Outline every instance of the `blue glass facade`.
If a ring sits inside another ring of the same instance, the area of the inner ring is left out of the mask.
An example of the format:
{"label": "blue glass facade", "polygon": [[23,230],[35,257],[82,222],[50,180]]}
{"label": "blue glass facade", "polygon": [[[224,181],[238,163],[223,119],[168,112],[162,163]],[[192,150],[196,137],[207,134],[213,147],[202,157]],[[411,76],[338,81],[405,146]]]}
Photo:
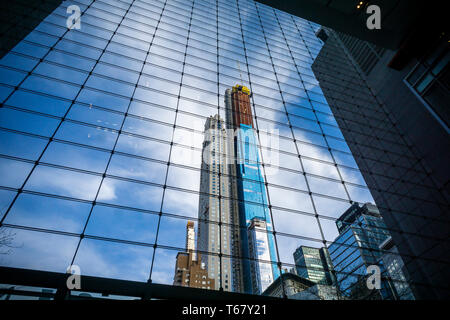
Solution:
{"label": "blue glass facade", "polygon": [[[263,176],[261,170],[261,162],[259,158],[257,142],[254,130],[251,126],[244,124],[240,125],[236,140],[237,169],[238,191],[240,200],[239,205],[240,225],[247,228],[241,228],[242,244],[243,252],[247,253],[250,251],[247,234],[251,221],[255,218],[259,219],[265,222],[266,227],[270,261],[277,261],[272,225],[266,193],[266,189]],[[244,279],[244,286],[248,292],[252,292],[251,273],[250,262],[245,260],[243,277]],[[281,275],[276,263],[271,264],[272,279],[276,279]]]}

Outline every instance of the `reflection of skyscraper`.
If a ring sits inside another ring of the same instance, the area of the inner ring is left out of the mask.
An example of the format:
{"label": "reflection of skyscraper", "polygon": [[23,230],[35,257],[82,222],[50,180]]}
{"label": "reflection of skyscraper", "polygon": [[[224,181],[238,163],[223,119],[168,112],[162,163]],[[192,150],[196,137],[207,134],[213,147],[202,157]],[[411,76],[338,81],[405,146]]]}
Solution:
{"label": "reflection of skyscraper", "polygon": [[[392,284],[388,279],[386,269],[382,260],[382,252],[379,247],[390,237],[390,235],[376,206],[369,203],[365,204],[361,207],[356,203],[344,212],[341,217],[336,220],[336,225],[340,234],[329,247],[330,254],[340,290],[345,295],[351,298],[362,299],[392,299],[396,298],[395,290]],[[366,278],[367,268],[371,265],[375,265],[379,266],[381,274],[381,290],[368,290],[366,283]]]}
{"label": "reflection of skyscraper", "polygon": [[248,239],[255,239],[254,228],[263,226],[266,232],[267,260],[277,261],[276,256],[272,225],[267,200],[264,179],[262,174],[258,152],[257,141],[254,130],[250,100],[250,91],[246,86],[236,85],[230,90],[226,90],[225,100],[227,111],[228,121],[236,132],[234,138],[234,150],[236,157],[236,178],[233,182],[234,186],[233,191],[237,193],[239,216],[241,231],[241,245],[243,261],[243,270],[244,288],[245,292],[261,293],[261,285],[270,279],[276,279],[280,274],[275,263],[267,264],[267,268],[260,269],[258,274],[253,274],[255,263],[248,261],[253,258],[250,253],[258,252],[257,248],[250,248],[250,245],[254,245],[258,242],[250,243]]}
{"label": "reflection of skyscraper", "polygon": [[[205,124],[205,136],[203,145],[199,208],[198,249],[205,252],[218,253],[221,247],[221,252],[226,258],[221,258],[213,254],[203,257],[210,278],[215,279],[216,290],[220,288],[220,282],[225,291],[243,291],[255,293],[261,293],[279,274],[275,263],[267,263],[276,260],[274,240],[263,176],[260,167],[256,137],[254,133],[249,89],[238,85],[226,91],[225,100],[228,122],[237,133],[234,137],[228,136],[224,122],[219,115],[209,117]],[[219,223],[225,223],[219,230]],[[263,264],[258,260],[266,260]],[[239,224],[240,228],[232,227]]]}
{"label": "reflection of skyscraper", "polygon": [[331,260],[328,253],[326,248],[316,248],[305,246],[301,246],[293,253],[294,257],[296,269],[298,275],[311,281],[317,283],[330,285],[335,284],[332,272],[332,267]]}
{"label": "reflection of skyscraper", "polygon": [[203,262],[202,261],[200,252],[197,256],[195,252],[195,233],[194,224],[192,221],[188,221],[186,229],[186,252],[180,252],[177,254],[174,278],[174,285],[189,287],[208,289],[214,289],[215,285],[215,280],[208,277],[208,273]]}
{"label": "reflection of skyscraper", "polygon": [[[235,212],[228,199],[230,196],[229,166],[227,161],[227,157],[230,152],[224,122],[219,115],[215,115],[208,118],[205,124],[205,135],[202,154],[203,159],[202,164],[199,205],[198,248],[201,251],[217,253],[221,252],[224,256],[236,256],[234,245],[237,239],[235,239],[233,229],[228,226],[236,223]],[[221,258],[217,255],[212,254],[207,256],[203,254],[203,260],[208,271],[208,276],[215,280],[216,289],[220,289],[220,283],[225,291],[239,291],[239,268],[235,268],[236,264],[232,258]],[[226,224],[219,229],[219,223]]]}

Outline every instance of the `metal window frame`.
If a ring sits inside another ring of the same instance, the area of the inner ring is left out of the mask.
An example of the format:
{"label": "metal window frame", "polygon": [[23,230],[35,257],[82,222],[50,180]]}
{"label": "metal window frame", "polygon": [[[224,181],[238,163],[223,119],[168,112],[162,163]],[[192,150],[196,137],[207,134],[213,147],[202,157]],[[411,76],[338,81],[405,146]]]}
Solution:
{"label": "metal window frame", "polygon": [[[228,300],[279,301],[280,298],[276,297],[238,293],[217,290],[211,290],[169,285],[159,284],[148,282],[139,282],[135,281],[114,279],[81,275],[81,289],[76,291],[99,293],[106,298],[110,295],[115,295],[129,297],[133,297],[144,300],[156,299],[171,300],[204,300],[215,301]],[[57,300],[88,299],[94,299],[87,297],[80,297],[71,295],[66,285],[67,278],[71,274],[7,267],[0,267],[0,283],[11,285],[4,289],[0,288],[0,294],[18,295],[53,298]],[[14,289],[15,286],[28,286],[42,288],[48,288],[57,290],[55,294],[43,292],[38,292]]]}

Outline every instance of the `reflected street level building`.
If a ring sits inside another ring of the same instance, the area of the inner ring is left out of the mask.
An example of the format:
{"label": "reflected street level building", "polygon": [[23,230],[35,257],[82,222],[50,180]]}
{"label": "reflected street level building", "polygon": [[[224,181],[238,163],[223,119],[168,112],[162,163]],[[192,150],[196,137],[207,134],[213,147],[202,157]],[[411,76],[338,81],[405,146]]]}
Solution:
{"label": "reflected street level building", "polygon": [[[339,232],[339,236],[335,240],[329,247],[330,256],[335,271],[340,292],[345,296],[354,299],[403,299],[407,297],[400,297],[388,275],[384,264],[381,258],[383,253],[380,249],[380,245],[391,237],[376,206],[372,204],[367,203],[360,207],[358,203],[355,203],[336,220],[336,225]],[[372,265],[376,265],[380,268],[381,276],[381,289],[377,289],[369,290],[366,283],[367,277],[367,268]],[[401,256],[395,257],[401,261]]]}
{"label": "reflected street level building", "polygon": [[302,291],[300,291],[290,297],[291,299],[302,300],[349,300],[340,294],[338,289],[334,286],[327,285],[321,284],[316,284]]}
{"label": "reflected street level building", "polygon": [[262,294],[265,295],[282,298],[284,295],[289,298],[296,294],[314,286],[316,284],[309,280],[289,272],[281,274]]}
{"label": "reflected street level building", "polygon": [[346,298],[340,295],[336,287],[328,285],[314,283],[314,282],[297,275],[291,272],[285,272],[272,283],[262,294],[265,295],[282,298],[284,292],[288,299],[303,300],[341,300]]}
{"label": "reflected street level building", "polygon": [[305,246],[300,246],[293,254],[296,267],[296,274],[315,283],[327,285],[332,285],[336,284],[336,280],[332,271],[333,269],[331,259],[327,251],[327,248],[316,248]]}
{"label": "reflected street level building", "polygon": [[179,252],[177,255],[173,285],[179,286],[208,289],[215,289],[215,279],[209,277],[207,269],[201,259],[201,254],[195,252],[195,233],[194,222],[188,221],[186,229],[186,252]]}
{"label": "reflected street level building", "polygon": [[[245,292],[257,294],[261,294],[273,280],[279,276],[280,272],[275,263],[269,263],[264,266],[252,259],[263,258],[267,261],[277,261],[272,224],[268,204],[264,179],[261,169],[261,163],[258,152],[258,144],[254,128],[250,100],[251,91],[245,86],[236,84],[231,90],[227,88],[225,100],[228,115],[232,118],[227,119],[235,131],[234,138],[234,149],[236,165],[236,177],[235,181],[237,194],[239,215],[239,224],[241,232],[241,250],[243,258],[243,279]],[[266,233],[260,236],[258,229],[264,229]]]}

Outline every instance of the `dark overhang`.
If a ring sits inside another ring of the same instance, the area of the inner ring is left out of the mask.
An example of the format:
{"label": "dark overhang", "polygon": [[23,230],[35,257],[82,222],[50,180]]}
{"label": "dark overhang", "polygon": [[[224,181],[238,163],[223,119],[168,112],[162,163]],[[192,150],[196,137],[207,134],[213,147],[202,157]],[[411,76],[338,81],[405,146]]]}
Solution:
{"label": "dark overhang", "polygon": [[0,59],[7,53],[33,30],[44,19],[63,2],[61,0],[17,0],[13,1],[0,2]]}
{"label": "dark overhang", "polygon": [[[126,280],[104,278],[92,276],[81,275],[81,291],[89,293],[101,293],[105,298],[109,295],[115,295],[145,299],[191,300],[230,301],[238,300],[265,301],[279,300],[279,298],[214,290],[200,289],[162,284],[141,282]],[[0,284],[12,285],[5,288],[0,288],[0,294],[14,294],[34,296],[53,297],[56,299],[69,299],[73,298],[66,286],[66,282],[70,274],[6,267],[0,267]],[[54,295],[44,290],[42,292],[18,291],[14,288],[17,286],[28,286],[53,289],[57,290],[56,294]]]}
{"label": "dark overhang", "polygon": [[[346,0],[256,0],[261,3],[322,25],[372,43],[378,46],[394,50],[399,49],[403,42],[410,38],[414,34],[422,34],[425,29],[427,34],[431,30],[442,29],[444,20],[442,14],[445,10],[436,3],[431,3],[427,1],[403,0],[376,0],[370,1]],[[366,11],[368,5],[379,5],[381,13],[381,29],[368,29],[366,25],[367,19],[370,15]]]}

